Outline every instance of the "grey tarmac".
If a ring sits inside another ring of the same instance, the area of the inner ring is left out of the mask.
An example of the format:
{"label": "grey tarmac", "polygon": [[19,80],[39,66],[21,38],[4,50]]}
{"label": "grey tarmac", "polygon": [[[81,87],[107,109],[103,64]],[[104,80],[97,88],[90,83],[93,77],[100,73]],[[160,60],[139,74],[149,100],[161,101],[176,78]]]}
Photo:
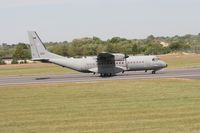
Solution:
{"label": "grey tarmac", "polygon": [[133,80],[148,79],[152,79],[171,78],[178,78],[189,79],[200,80],[200,68],[192,68],[188,69],[166,69],[159,71],[155,74],[151,74],[151,71],[145,73],[144,71],[138,72],[131,71],[123,74],[117,74],[116,76],[110,77],[100,77],[99,75],[95,75],[87,73],[68,74],[58,75],[44,75],[24,76],[14,76],[4,77],[0,77],[0,86],[13,85],[32,84],[40,84],[59,83],[67,83],[71,82],[75,83],[84,82],[91,82],[109,80],[107,81],[116,80]]}

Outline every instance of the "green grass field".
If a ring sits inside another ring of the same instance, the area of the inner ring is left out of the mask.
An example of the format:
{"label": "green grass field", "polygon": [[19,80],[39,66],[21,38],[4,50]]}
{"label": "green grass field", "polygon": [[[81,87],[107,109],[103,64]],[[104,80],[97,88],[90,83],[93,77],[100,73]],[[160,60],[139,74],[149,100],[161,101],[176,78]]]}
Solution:
{"label": "green grass field", "polygon": [[166,55],[160,56],[160,58],[168,63],[169,67],[168,67],[169,69],[176,68],[187,68],[196,67],[200,67],[200,55],[198,54],[190,54],[186,55],[182,54],[173,54],[171,55]]}
{"label": "green grass field", "polygon": [[[50,74],[55,74],[72,73],[76,73],[75,71],[65,68],[60,67],[53,64],[49,64],[35,63],[36,64],[32,64],[8,65],[0,65],[0,76],[10,76],[29,75],[33,75]],[[169,66],[168,68],[170,69],[175,68],[185,68],[196,67],[200,67],[200,55],[194,54],[195,55],[191,54],[187,55],[176,54],[174,55],[168,55],[160,56],[162,60],[163,60],[167,62]]]}
{"label": "green grass field", "polygon": [[55,74],[72,73],[76,73],[76,72],[70,69],[64,68],[53,64],[41,63],[35,63],[33,64],[27,64],[11,65],[0,65],[0,76],[11,76],[28,75],[40,75],[51,74]]}
{"label": "green grass field", "polygon": [[146,133],[200,133],[200,82],[197,80],[171,79],[163,79],[161,80],[118,81],[106,81],[86,83],[68,83],[60,84],[38,85],[8,86],[0,86],[0,133],[77,133],[81,132],[113,133],[133,133],[137,132]]}
{"label": "green grass field", "polygon": [[[74,83],[29,85],[13,86],[0,86],[0,133],[67,133],[92,132],[103,133],[107,132],[124,133],[130,132],[151,133],[189,133],[200,133],[200,82],[197,80],[175,79],[163,79],[161,80],[116,81],[108,81],[85,83]],[[33,64],[13,65],[0,65],[0,76],[38,75],[41,74],[52,74],[75,73],[75,71],[64,68],[51,64],[46,64],[37,63]],[[200,67],[200,55],[183,55],[178,54],[174,55],[169,55],[161,56],[161,58],[168,63],[169,69],[178,68]]]}

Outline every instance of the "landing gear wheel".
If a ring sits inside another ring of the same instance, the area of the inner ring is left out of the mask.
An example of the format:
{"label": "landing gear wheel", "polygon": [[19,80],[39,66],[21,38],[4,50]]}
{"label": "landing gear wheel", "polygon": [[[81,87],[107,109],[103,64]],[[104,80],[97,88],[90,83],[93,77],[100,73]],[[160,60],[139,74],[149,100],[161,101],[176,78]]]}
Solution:
{"label": "landing gear wheel", "polygon": [[109,75],[106,73],[105,72],[104,77],[107,77]]}
{"label": "landing gear wheel", "polygon": [[157,71],[152,71],[152,74],[155,74],[156,72]]}

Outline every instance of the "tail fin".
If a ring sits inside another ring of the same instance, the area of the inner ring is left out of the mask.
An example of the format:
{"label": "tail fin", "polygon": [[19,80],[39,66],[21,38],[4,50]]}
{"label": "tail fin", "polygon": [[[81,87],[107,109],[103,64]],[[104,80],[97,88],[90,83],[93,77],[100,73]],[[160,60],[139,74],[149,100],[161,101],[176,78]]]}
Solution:
{"label": "tail fin", "polygon": [[52,53],[51,53],[48,51],[35,31],[28,31],[28,33],[30,44],[31,50],[32,60],[37,60],[39,61],[53,59],[57,58],[61,58],[63,57]]}

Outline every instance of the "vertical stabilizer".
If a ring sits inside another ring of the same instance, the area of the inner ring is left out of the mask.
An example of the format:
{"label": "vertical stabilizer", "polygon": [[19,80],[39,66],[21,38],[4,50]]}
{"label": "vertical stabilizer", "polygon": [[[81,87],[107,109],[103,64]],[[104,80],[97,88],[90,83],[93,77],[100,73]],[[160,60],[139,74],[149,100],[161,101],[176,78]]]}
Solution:
{"label": "vertical stabilizer", "polygon": [[47,50],[39,37],[35,31],[28,31],[28,33],[30,44],[31,50],[32,60],[46,60],[53,59],[62,58],[62,56],[57,55],[53,53],[51,53],[48,51]]}

